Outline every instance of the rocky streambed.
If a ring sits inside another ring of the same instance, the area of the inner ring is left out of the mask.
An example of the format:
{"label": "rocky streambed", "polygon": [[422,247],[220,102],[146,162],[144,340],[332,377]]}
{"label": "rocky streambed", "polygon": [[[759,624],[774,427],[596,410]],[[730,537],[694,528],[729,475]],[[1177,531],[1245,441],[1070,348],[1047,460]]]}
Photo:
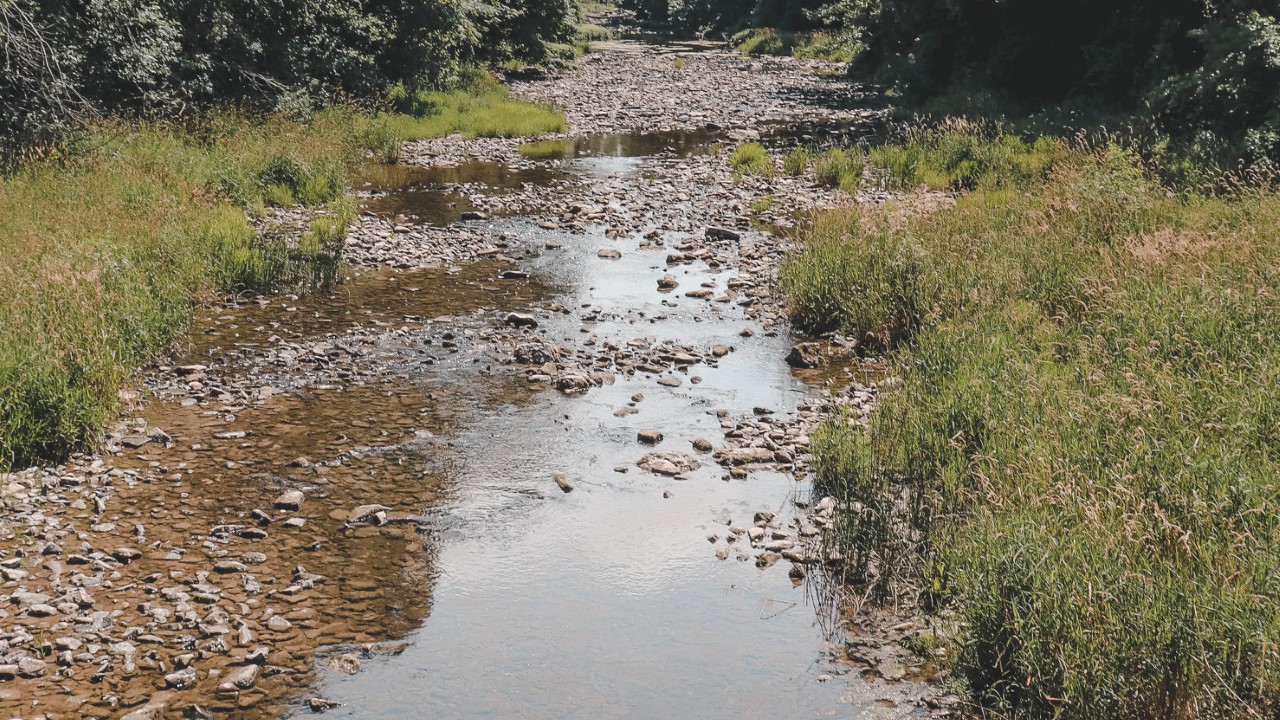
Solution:
{"label": "rocky streambed", "polygon": [[400,168],[372,168],[346,248],[352,276],[332,292],[308,297],[278,296],[204,310],[172,363],[148,369],[123,396],[129,407],[99,455],[1,477],[6,522],[0,530],[0,706],[7,717],[264,718],[323,712],[335,717],[900,717],[940,706],[936,689],[904,679],[922,674],[923,661],[901,651],[901,638],[925,629],[907,620],[850,637],[828,606],[824,567],[840,560],[824,539],[835,504],[810,492],[806,476],[809,431],[836,410],[856,423],[873,407],[882,371],[852,360],[839,345],[795,346],[770,282],[793,227],[811,208],[884,199],[882,194],[844,195],[801,177],[738,177],[727,160],[734,144],[755,139],[775,148],[820,140],[814,123],[852,134],[873,132],[875,97],[817,62],[757,61],[700,49],[616,43],[601,46],[564,75],[513,82],[516,93],[566,108],[571,129],[558,145],[453,138],[412,144]]}

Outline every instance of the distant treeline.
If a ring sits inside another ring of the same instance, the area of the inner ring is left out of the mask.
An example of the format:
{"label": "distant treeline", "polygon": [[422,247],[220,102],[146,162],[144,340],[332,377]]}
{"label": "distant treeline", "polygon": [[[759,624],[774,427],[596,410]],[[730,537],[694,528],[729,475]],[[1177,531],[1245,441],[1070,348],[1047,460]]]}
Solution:
{"label": "distant treeline", "polygon": [[717,35],[746,27],[781,27],[836,32],[863,46],[861,65],[914,100],[926,100],[958,91],[989,93],[1001,102],[1029,112],[1066,105],[1094,110],[1129,110],[1152,121],[1160,133],[1197,152],[1239,159],[1254,165],[1280,163],[1280,27],[1276,0],[627,0],[644,17],[693,32]]}
{"label": "distant treeline", "polygon": [[426,89],[446,84],[470,64],[511,60],[542,61],[570,49],[577,12],[576,0],[0,0],[0,136],[8,142],[39,140],[89,110],[117,114],[177,115],[217,103],[276,110],[305,110],[316,101],[342,95],[358,98],[376,97],[394,83]]}

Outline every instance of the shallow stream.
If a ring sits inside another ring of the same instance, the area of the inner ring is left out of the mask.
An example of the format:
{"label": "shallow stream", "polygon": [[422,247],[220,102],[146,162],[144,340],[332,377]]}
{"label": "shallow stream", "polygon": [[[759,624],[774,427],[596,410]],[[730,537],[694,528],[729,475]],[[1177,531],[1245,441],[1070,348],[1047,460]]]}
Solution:
{"label": "shallow stream", "polygon": [[[731,479],[708,457],[681,481],[644,473],[634,463],[651,448],[636,442],[641,429],[662,432],[661,448],[690,452],[691,441],[723,432],[716,411],[749,416],[755,409],[788,412],[811,390],[783,361],[793,340],[776,332],[740,333],[753,325],[739,307],[655,292],[656,280],[669,272],[662,248],[645,249],[638,239],[610,241],[621,258],[598,257],[603,234],[548,231],[527,218],[485,220],[529,278],[502,279],[498,263],[481,262],[445,270],[360,274],[326,296],[274,300],[201,318],[187,360],[270,379],[271,370],[254,353],[284,339],[303,347],[356,333],[367,347],[368,367],[352,368],[351,383],[292,388],[264,405],[225,415],[171,402],[150,404],[146,417],[175,437],[175,450],[136,455],[139,463],[181,463],[206,478],[198,493],[230,523],[287,488],[305,490],[304,525],[276,543],[278,574],[297,564],[330,579],[307,605],[330,620],[294,638],[295,661],[314,657],[314,670],[261,681],[251,714],[307,714],[311,696],[342,704],[327,715],[342,718],[806,718],[899,715],[889,692],[839,661],[843,640],[834,620],[816,608],[808,585],[793,581],[782,566],[761,570],[752,562],[716,559],[707,540],[765,510],[786,518],[808,487],[783,473],[752,473],[747,480]],[[687,366],[677,388],[636,376],[576,396],[531,387],[523,377],[494,366],[474,334],[496,313],[554,308],[535,332],[550,341],[624,344],[639,337],[734,349],[714,366]],[[423,209],[424,198],[442,199],[458,183],[499,193],[517,183],[549,183],[571,176],[640,177],[646,155],[691,153],[718,140],[714,132],[681,135],[584,138],[547,166],[514,170],[491,164],[389,172],[367,211],[415,216],[416,222],[449,223],[451,214]],[[675,270],[682,287],[724,286],[733,272],[698,263]],[[351,529],[345,509],[369,502],[392,508],[391,525]],[[212,438],[230,429],[249,433],[237,443]],[[359,672],[330,658],[351,655],[361,658]],[[552,478],[566,476],[575,489],[564,494]]]}

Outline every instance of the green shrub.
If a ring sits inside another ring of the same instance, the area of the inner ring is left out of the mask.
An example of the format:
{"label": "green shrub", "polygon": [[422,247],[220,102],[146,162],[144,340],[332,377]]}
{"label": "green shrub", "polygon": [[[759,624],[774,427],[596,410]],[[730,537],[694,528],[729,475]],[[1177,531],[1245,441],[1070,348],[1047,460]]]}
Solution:
{"label": "green shrub", "polygon": [[831,62],[850,63],[854,62],[862,49],[859,45],[838,35],[826,33],[813,33],[799,36],[791,51],[792,56],[802,59],[819,59]]}
{"label": "green shrub", "polygon": [[763,28],[743,32],[736,35],[731,40],[738,52],[747,55],[789,55],[794,47],[796,37],[794,33],[782,32],[773,29]]}
{"label": "green shrub", "polygon": [[826,33],[797,33],[777,30],[769,28],[760,28],[742,31],[734,35],[730,41],[740,53],[747,55],[760,55],[791,56],[803,59],[818,59],[836,62],[852,63],[860,49],[856,44],[847,41],[839,36]]}

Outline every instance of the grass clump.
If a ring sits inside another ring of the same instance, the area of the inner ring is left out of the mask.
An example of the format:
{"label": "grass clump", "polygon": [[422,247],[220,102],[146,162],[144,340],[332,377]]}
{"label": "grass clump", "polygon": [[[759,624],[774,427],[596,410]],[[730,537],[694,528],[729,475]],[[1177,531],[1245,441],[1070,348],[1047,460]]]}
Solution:
{"label": "grass clump", "polygon": [[405,141],[437,138],[460,132],[465,138],[486,137],[534,137],[548,133],[563,132],[568,128],[563,114],[548,106],[526,102],[512,97],[508,88],[492,79],[481,76],[462,89],[446,91],[425,91],[409,92],[399,85],[391,91],[390,100],[399,114],[379,116],[378,121],[386,123],[391,133]]}
{"label": "grass clump", "polygon": [[618,6],[614,3],[609,2],[587,1],[579,2],[580,17],[586,17],[592,15],[597,15],[615,11]]}
{"label": "grass clump", "polygon": [[[88,139],[94,148],[56,161],[31,162],[0,178],[0,307],[0,468],[20,467],[61,457],[91,441],[115,411],[118,387],[133,369],[162,353],[185,329],[195,296],[207,291],[237,292],[326,284],[336,277],[346,225],[355,211],[344,195],[344,169],[362,154],[358,118],[345,110],[333,110],[302,124],[277,117],[247,117],[225,112],[186,127],[115,125],[101,128]],[[300,242],[258,237],[245,213],[283,204],[311,204],[320,213]]]}
{"label": "grass clump", "polygon": [[826,33],[808,33],[798,37],[790,52],[792,56],[801,59],[817,59],[840,63],[851,63],[856,59],[862,48],[857,44],[849,41],[837,35]]}
{"label": "grass clump", "polygon": [[612,31],[599,25],[587,23],[582,23],[577,26],[577,37],[582,40],[589,42],[595,42],[608,41],[613,39],[613,35]]}
{"label": "grass clump", "polygon": [[771,177],[776,171],[771,157],[765,147],[758,143],[746,143],[736,147],[730,159],[731,164],[735,171],[741,175],[748,176],[758,176]]}
{"label": "grass clump", "polygon": [[591,43],[613,40],[613,33],[608,28],[588,23],[578,24],[572,47],[574,57],[580,57],[591,51]]}
{"label": "grass clump", "polygon": [[1280,194],[1250,189],[1231,197],[1180,196],[1165,191],[1130,153],[1111,147],[1063,153],[1048,178],[1019,189],[984,183],[950,209],[904,215],[892,207],[844,210],[820,217],[808,246],[780,269],[792,319],[809,331],[840,329],[890,353],[903,382],[884,389],[867,431],[835,417],[812,436],[817,484],[841,503],[836,537],[848,561],[848,579],[889,596],[917,596],[925,607],[949,607],[961,620],[952,673],[984,712],[1010,718],[1276,717],[1280,706],[1280,342]]}
{"label": "grass clump", "polygon": [[521,156],[535,160],[551,160],[572,158],[574,149],[573,142],[565,140],[546,140],[529,142],[520,145],[518,149]]}
{"label": "grass clump", "polygon": [[861,185],[867,157],[862,150],[855,148],[834,148],[817,156],[813,161],[815,176],[819,183],[850,192],[856,192]]}
{"label": "grass clump", "polygon": [[781,56],[790,55],[795,45],[795,34],[767,28],[762,28],[743,31],[735,35],[730,41],[735,47],[738,52],[747,55],[772,55]]}
{"label": "grass clump", "polygon": [[769,212],[776,205],[776,198],[771,195],[766,195],[754,200],[751,204],[751,209],[753,213],[758,215]]}
{"label": "grass clump", "polygon": [[1029,142],[1018,136],[1004,133],[998,129],[961,121],[952,121],[933,128],[913,130],[903,143],[876,146],[870,150],[870,161],[878,170],[883,185],[890,189],[908,190],[923,187],[935,190],[971,190],[981,186],[992,187],[1017,186],[1043,179],[1054,166],[1069,154],[1069,144],[1058,138],[1043,136]]}
{"label": "grass clump", "polygon": [[797,147],[787,152],[784,156],[784,169],[787,174],[793,176],[798,176],[803,174],[809,168],[813,161],[813,152],[807,148],[801,147]]}

